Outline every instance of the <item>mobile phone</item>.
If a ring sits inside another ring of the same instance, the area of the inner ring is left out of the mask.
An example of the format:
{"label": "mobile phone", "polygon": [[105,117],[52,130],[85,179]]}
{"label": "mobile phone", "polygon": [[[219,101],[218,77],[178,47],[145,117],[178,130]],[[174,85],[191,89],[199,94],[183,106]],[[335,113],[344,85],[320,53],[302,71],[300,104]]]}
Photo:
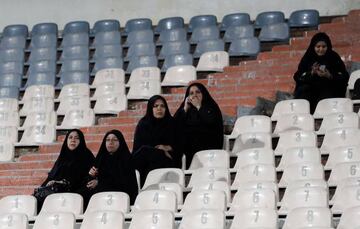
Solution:
{"label": "mobile phone", "polygon": [[325,65],[320,65],[319,69],[322,71],[324,71],[326,67]]}

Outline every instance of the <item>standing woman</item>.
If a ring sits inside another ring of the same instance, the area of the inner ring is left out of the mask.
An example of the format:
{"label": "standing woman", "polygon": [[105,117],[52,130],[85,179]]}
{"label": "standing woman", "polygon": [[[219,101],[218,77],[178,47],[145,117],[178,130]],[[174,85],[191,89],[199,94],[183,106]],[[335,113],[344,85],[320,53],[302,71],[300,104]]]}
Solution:
{"label": "standing woman", "polygon": [[223,124],[222,115],[218,105],[211,96],[205,86],[199,83],[191,83],[186,90],[185,98],[175,114],[176,123],[179,128],[180,144],[183,147],[182,152],[184,152],[186,156],[186,164],[188,168],[195,153],[201,150],[214,149],[221,149],[223,146]]}
{"label": "standing woman", "polygon": [[176,143],[176,137],[175,122],[169,111],[166,101],[161,95],[154,95],[148,101],[146,114],[139,122],[136,128],[134,137],[133,156],[136,169],[140,172],[141,184],[144,184],[147,175],[152,169],[162,168],[181,167],[181,158],[182,154],[180,154],[175,143]]}
{"label": "standing woman", "polygon": [[[109,191],[115,191],[124,192],[128,194],[130,198],[130,203],[133,204],[138,193],[138,189],[135,171],[132,165],[131,156],[129,149],[121,132],[117,130],[108,131],[104,137],[97,156],[96,159],[95,167],[92,167],[89,174],[94,178],[87,183],[87,187],[93,193]],[[87,202],[90,198],[86,198]]]}
{"label": "standing woman", "polygon": [[308,48],[301,60],[297,71],[294,76],[294,80],[296,81],[296,85],[294,95],[295,99],[307,99],[310,103],[311,114],[314,112],[317,104],[320,100],[327,98],[345,97],[345,94],[349,75],[343,62],[340,57],[332,48],[331,40],[327,34],[321,32],[314,35]]}
{"label": "standing woman", "polygon": [[[68,132],[63,143],[59,156],[50,172],[49,173],[47,178],[40,187],[49,187],[53,186],[54,192],[73,192],[78,193],[81,189],[85,187],[87,183],[88,173],[94,162],[95,158],[91,151],[87,147],[85,141],[84,135],[81,131],[77,129],[73,129]],[[37,197],[40,209],[44,200],[47,196],[41,196],[35,190],[35,197]],[[57,186],[55,189],[55,185]]]}

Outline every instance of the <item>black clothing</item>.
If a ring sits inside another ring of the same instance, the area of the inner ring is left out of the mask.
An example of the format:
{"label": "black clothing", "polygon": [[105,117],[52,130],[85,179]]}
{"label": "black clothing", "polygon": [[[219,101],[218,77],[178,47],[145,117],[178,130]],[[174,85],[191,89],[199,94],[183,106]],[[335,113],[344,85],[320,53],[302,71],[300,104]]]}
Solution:
{"label": "black clothing", "polygon": [[[115,191],[125,192],[129,195],[130,199],[130,203],[133,204],[137,195],[138,191],[138,187],[136,177],[135,170],[132,164],[130,152],[123,136],[121,132],[117,130],[112,130],[105,135],[96,158],[96,166],[94,166],[98,168],[98,184],[94,191],[94,192]],[[106,146],[106,139],[109,134],[114,134],[118,138],[119,142],[119,147],[117,151],[111,154],[107,151]]]}
{"label": "black clothing", "polygon": [[[294,79],[296,82],[296,87],[294,93],[295,99],[307,99],[310,103],[311,114],[313,113],[318,102],[323,99],[328,98],[345,97],[345,94],[349,75],[343,62],[338,54],[332,50],[332,45],[329,37],[324,33],[318,33],[313,37],[309,46],[306,52],[301,60],[297,71],[294,75]],[[332,76],[331,78],[321,77],[315,74],[311,75],[312,67],[315,63],[325,66]],[[321,41],[325,42],[327,46],[327,50],[324,56],[318,56],[315,51],[315,45]]]}
{"label": "black clothing", "polygon": [[[143,186],[147,175],[152,169],[162,168],[181,167],[181,153],[179,153],[176,143],[176,129],[175,122],[169,111],[166,101],[163,97],[156,95],[149,99],[145,116],[140,120],[136,128],[134,137],[133,156],[135,167],[140,173],[141,183]],[[153,106],[158,99],[162,100],[165,106],[165,116],[160,119],[154,117],[153,112]],[[173,150],[168,152],[172,158],[166,156],[163,150],[154,147],[158,145],[169,145]]]}
{"label": "black clothing", "polygon": [[[216,103],[212,98],[206,88],[201,83],[192,83],[187,89],[183,103],[180,106],[175,114],[175,117],[180,134],[179,140],[183,148],[182,151],[186,156],[186,162],[187,168],[189,167],[194,154],[200,150],[215,149],[221,149],[223,146],[223,123],[221,111]],[[199,110],[195,107],[192,104],[186,113],[184,107],[186,98],[189,96],[189,91],[192,86],[195,86],[199,88],[202,94],[202,99],[201,106]]]}

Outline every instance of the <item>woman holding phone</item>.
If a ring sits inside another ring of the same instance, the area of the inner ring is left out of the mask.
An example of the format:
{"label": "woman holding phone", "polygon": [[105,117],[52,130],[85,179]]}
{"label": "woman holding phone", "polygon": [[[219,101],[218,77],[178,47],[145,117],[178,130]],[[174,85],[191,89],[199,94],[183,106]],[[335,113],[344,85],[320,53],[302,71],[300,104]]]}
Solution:
{"label": "woman holding phone", "polygon": [[345,94],[349,75],[343,62],[340,57],[332,48],[331,40],[327,34],[321,32],[314,35],[307,50],[301,60],[297,71],[294,75],[294,80],[296,81],[296,85],[294,95],[295,99],[307,99],[310,103],[310,107],[311,113],[313,113],[318,102],[323,99],[328,98],[345,97]]}
{"label": "woman holding phone", "polygon": [[178,109],[174,116],[176,121],[180,137],[178,139],[180,142],[179,146],[182,146],[181,152],[184,152],[186,156],[186,167],[188,168],[195,153],[201,150],[214,149],[221,149],[223,145],[223,124],[222,115],[218,105],[211,96],[205,86],[199,83],[193,83],[188,86],[186,91],[184,100]]}

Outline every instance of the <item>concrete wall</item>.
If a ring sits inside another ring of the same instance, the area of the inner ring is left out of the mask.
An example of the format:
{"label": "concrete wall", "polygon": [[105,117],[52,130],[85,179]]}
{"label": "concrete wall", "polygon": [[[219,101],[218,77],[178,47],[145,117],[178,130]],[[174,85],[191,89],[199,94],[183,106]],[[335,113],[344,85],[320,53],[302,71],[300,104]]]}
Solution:
{"label": "concrete wall", "polygon": [[218,21],[221,21],[222,17],[227,14],[237,12],[248,12],[253,20],[259,12],[274,10],[282,10],[287,18],[293,10],[314,8],[319,10],[321,16],[330,15],[338,15],[347,14],[348,10],[360,8],[360,0],[254,0],[132,0],[128,1],[122,0],[21,0],[1,0],[0,13],[0,31],[8,24],[27,24],[30,28],[35,24],[42,22],[57,22],[60,30],[68,22],[74,20],[88,20],[92,26],[94,22],[101,19],[118,19],[123,27],[128,19],[143,17],[148,17],[153,20],[153,24],[157,24],[158,20],[165,17],[176,16],[182,16],[188,22],[192,16],[202,14],[214,14],[218,17]]}

